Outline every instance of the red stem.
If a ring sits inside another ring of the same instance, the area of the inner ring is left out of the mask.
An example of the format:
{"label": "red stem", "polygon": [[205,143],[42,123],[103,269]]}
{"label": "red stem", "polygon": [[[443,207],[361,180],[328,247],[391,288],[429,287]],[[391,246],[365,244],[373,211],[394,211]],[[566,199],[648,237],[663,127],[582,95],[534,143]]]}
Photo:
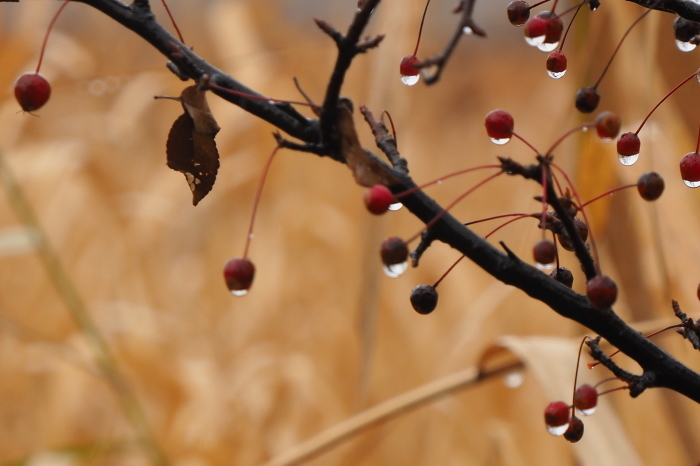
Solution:
{"label": "red stem", "polygon": [[584,0],[575,8],[575,12],[570,21],[564,34],[559,46],[558,50],[561,54],[563,47],[564,43],[568,35],[570,29],[577,15],[582,7],[586,2],[588,0]]}
{"label": "red stem", "polygon": [[185,44],[184,40],[180,31],[168,6],[166,2],[166,0],[162,0],[162,3],[176,31],[178,36],[181,43]]}
{"label": "red stem", "polygon": [[575,401],[575,394],[577,387],[577,382],[580,364],[582,348],[586,340],[591,338],[587,335],[582,338],[579,348],[575,371],[574,386],[573,384],[574,389],[572,395],[572,415],[575,414],[574,408],[573,408]]}
{"label": "red stem", "polygon": [[611,195],[621,190],[637,186],[636,182],[635,184],[631,184],[623,186],[618,187],[605,192],[589,200],[583,204],[578,206],[579,210],[596,201],[597,200],[609,195]]}
{"label": "red stem", "polygon": [[383,110],[381,116],[380,114],[380,119],[383,124],[383,117],[385,114],[388,118],[392,129],[392,136],[394,140],[394,144],[398,150],[398,143],[397,139],[396,132],[393,120],[390,114],[387,110]]}
{"label": "red stem", "polygon": [[49,35],[58,17],[67,4],[71,0],[65,0],[60,7],[54,16],[49,25],[46,33],[44,38],[37,67],[36,69],[36,73],[39,73],[42,62]]}
{"label": "red stem", "polygon": [[263,169],[259,182],[253,206],[253,209],[249,226],[248,232],[244,249],[243,258],[247,258],[250,244],[253,234],[253,228],[263,187],[272,162],[277,152],[280,148],[278,145],[273,151],[267,161]]}
{"label": "red stem", "polygon": [[459,262],[463,260],[466,256],[463,255],[453,263],[443,274],[435,283],[432,288],[437,288],[437,287],[440,283],[456,266]]}
{"label": "red stem", "polygon": [[536,154],[539,154],[539,151],[532,145],[526,140],[520,136],[520,135],[515,132],[512,132],[513,136],[520,140],[533,150]]}
{"label": "red stem", "polygon": [[697,76],[697,72],[695,72],[689,76],[677,85],[659,101],[656,105],[649,113],[642,122],[639,127],[634,134],[636,135],[639,133],[646,122],[658,107],[669,97],[676,91],[685,84],[693,78]]}
{"label": "red stem", "polygon": [[422,32],[423,27],[427,12],[428,7],[430,3],[430,0],[427,0],[426,4],[421,21],[419,32],[415,49],[412,56],[416,56],[419,46],[421,38]]}
{"label": "red stem", "polygon": [[215,90],[233,95],[239,96],[255,100],[259,100],[263,101],[283,103],[306,106],[310,107],[314,107],[314,105],[307,102],[285,100],[253,95],[237,91],[220,86],[212,82],[208,82],[208,87]]}
{"label": "red stem", "polygon": [[402,192],[395,195],[395,199],[399,199],[408,195],[412,194],[425,188],[432,185],[440,183],[444,180],[458,175],[463,174],[482,169],[493,168],[502,168],[501,165],[486,165],[482,166],[479,166],[454,172],[410,189]]}
{"label": "red stem", "polygon": [[520,219],[530,217],[530,215],[528,214],[523,214],[518,217],[510,220],[502,224],[484,236],[484,239],[487,239],[492,235],[502,228]]}
{"label": "red stem", "polygon": [[568,131],[557,140],[547,152],[545,155],[551,155],[552,151],[568,137],[573,134],[579,131],[582,131],[595,127],[595,124],[584,124],[577,126],[573,128]]}

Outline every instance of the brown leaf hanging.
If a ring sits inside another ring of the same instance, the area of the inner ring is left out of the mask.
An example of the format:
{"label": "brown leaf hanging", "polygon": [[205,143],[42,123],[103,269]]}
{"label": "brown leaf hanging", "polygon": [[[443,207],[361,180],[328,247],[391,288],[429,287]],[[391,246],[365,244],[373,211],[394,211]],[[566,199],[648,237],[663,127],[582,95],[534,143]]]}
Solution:
{"label": "brown leaf hanging", "polygon": [[215,181],[219,166],[219,155],[214,138],[220,129],[208,105],[204,91],[200,90],[196,84],[184,89],[179,99],[185,112],[175,120],[169,133],[166,146],[167,160],[167,165],[172,169],[183,173],[193,194],[193,205],[197,205],[211,190]]}

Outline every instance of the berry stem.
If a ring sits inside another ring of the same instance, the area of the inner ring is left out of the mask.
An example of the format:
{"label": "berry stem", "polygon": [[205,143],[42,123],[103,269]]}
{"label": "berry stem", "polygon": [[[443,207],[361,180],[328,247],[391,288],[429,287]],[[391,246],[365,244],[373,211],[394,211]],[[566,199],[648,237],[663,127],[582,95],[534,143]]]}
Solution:
{"label": "berry stem", "polygon": [[435,283],[432,288],[437,288],[437,287],[440,283],[457,265],[458,264],[467,256],[463,255],[453,263],[443,274]]}
{"label": "berry stem", "polygon": [[610,377],[601,380],[596,383],[596,384],[592,386],[597,389],[599,386],[605,383],[618,380],[622,380],[617,377]]}
{"label": "berry stem", "polygon": [[578,375],[580,366],[581,354],[584,343],[591,338],[586,334],[582,339],[579,348],[577,358],[573,388],[572,399],[572,414],[574,414],[573,407],[575,404],[575,396],[577,385]]}
{"label": "berry stem", "polygon": [[474,186],[459,196],[453,201],[445,208],[428,222],[425,227],[405,241],[407,244],[418,238],[422,232],[426,231],[429,229],[447,213],[449,209],[453,207],[460,201],[466,197],[480,187],[497,177],[503,174],[503,170],[491,175]]}
{"label": "berry stem", "polygon": [[263,187],[272,162],[277,152],[282,147],[277,145],[270,155],[263,169],[258,185],[255,197],[245,245],[242,259],[247,259],[250,243],[253,236],[253,229],[257,211],[262,192]]}
{"label": "berry stem", "polygon": [[530,216],[530,214],[520,213],[511,213],[509,214],[503,214],[485,218],[465,223],[464,225],[467,226],[480,223],[487,221],[508,217],[526,217]]}
{"label": "berry stem", "polygon": [[629,385],[623,385],[625,386],[620,386],[615,388],[609,389],[602,392],[598,393],[598,397],[617,391],[623,390],[627,390],[630,388]]}
{"label": "berry stem", "polygon": [[166,2],[166,0],[162,0],[162,3],[172,23],[174,28],[176,31],[178,36],[181,43],[185,44],[185,42],[179,28],[178,27],[172,14]]}
{"label": "berry stem", "polygon": [[454,172],[410,189],[397,194],[395,194],[394,198],[398,199],[414,193],[432,185],[438,184],[447,179],[455,176],[463,174],[482,169],[493,168],[502,168],[502,165],[483,165],[462,170]]}
{"label": "berry stem", "polygon": [[549,2],[551,0],[543,0],[530,6],[529,9],[532,9],[536,7]]}
{"label": "berry stem", "polygon": [[[657,335],[661,333],[675,328],[679,328],[683,327],[683,323],[679,324],[675,324],[655,331],[649,334],[645,335],[646,339]],[[587,366],[590,370],[600,364],[600,362],[596,362],[592,363],[588,363]],[[622,351],[618,349],[611,353],[608,357],[613,357]]]}
{"label": "berry stem", "polygon": [[392,136],[394,140],[394,144],[397,148],[398,150],[398,143],[397,139],[396,132],[393,120],[390,114],[387,110],[383,110],[380,116],[380,120],[383,124],[383,118],[385,114],[388,117],[392,131]]}
{"label": "berry stem", "polygon": [[634,134],[637,136],[646,122],[658,107],[669,97],[681,87],[693,78],[697,76],[697,72],[694,73],[687,77],[681,82],[678,84],[659,101],[656,105],[649,113],[642,122]]}
{"label": "berry stem", "polygon": [[42,62],[49,35],[58,17],[65,7],[70,0],[65,0],[60,7],[52,19],[49,25],[43,41],[43,42],[36,70],[36,73],[39,73]]}
{"label": "berry stem", "polygon": [[485,234],[484,239],[487,239],[492,235],[502,228],[520,219],[530,217],[530,215],[528,214],[522,214],[515,218],[511,219],[504,223],[500,225],[486,235]]}
{"label": "berry stem", "polygon": [[563,142],[566,138],[575,133],[579,131],[586,131],[590,128],[594,128],[595,124],[588,123],[590,124],[584,124],[577,126],[573,128],[568,131],[557,140],[550,148],[545,155],[551,155],[555,148]]}
{"label": "berry stem", "polygon": [[539,152],[535,147],[522,137],[514,131],[512,133],[514,137],[515,137],[520,140],[533,150],[536,154],[539,154]]}
{"label": "berry stem", "polygon": [[307,102],[295,101],[278,99],[261,96],[253,95],[237,91],[220,86],[210,81],[206,84],[208,88],[212,89],[232,95],[234,95],[251,99],[271,102],[284,103],[306,106],[310,107],[314,107],[315,105]]}
{"label": "berry stem", "polygon": [[566,29],[562,38],[559,46],[558,49],[559,52],[562,52],[563,47],[571,27],[576,17],[580,11],[582,7],[587,1],[588,0],[584,0],[579,3],[579,4],[575,9],[574,15],[572,17]]}
{"label": "berry stem", "polygon": [[633,187],[637,187],[637,183],[631,184],[618,187],[607,191],[589,200],[583,204],[578,206],[579,210],[580,210],[592,203],[606,196],[611,195],[621,190]]}
{"label": "berry stem", "polygon": [[546,231],[546,217],[548,209],[547,195],[548,187],[549,173],[545,164],[542,164],[541,167],[542,177],[541,182],[543,190],[542,201],[542,209],[540,219],[540,226],[542,230],[542,239],[545,239]]}
{"label": "berry stem", "polygon": [[430,4],[430,0],[427,0],[425,8],[422,17],[419,29],[419,32],[416,45],[412,56],[416,56],[419,46],[421,38],[422,32],[423,27],[427,12],[429,4]]}

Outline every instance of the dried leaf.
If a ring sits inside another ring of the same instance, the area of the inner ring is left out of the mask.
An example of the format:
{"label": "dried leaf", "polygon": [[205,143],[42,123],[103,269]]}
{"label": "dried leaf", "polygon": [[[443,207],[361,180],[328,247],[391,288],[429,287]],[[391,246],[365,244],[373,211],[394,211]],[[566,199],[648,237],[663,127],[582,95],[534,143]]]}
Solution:
{"label": "dried leaf", "polygon": [[180,98],[185,113],[176,119],[169,133],[166,148],[168,167],[184,174],[193,195],[193,205],[195,205],[211,191],[215,181],[219,166],[219,155],[214,138],[220,129],[209,108],[204,91],[199,90],[196,84],[183,89]]}

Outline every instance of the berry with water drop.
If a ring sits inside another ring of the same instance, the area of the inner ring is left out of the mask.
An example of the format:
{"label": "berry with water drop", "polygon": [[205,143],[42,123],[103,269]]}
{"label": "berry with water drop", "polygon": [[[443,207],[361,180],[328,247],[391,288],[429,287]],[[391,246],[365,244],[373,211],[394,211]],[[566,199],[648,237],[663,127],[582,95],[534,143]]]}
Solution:
{"label": "berry with water drop", "polygon": [[637,134],[631,132],[627,132],[622,134],[618,139],[617,144],[617,151],[620,156],[627,157],[631,157],[639,154],[641,142]]}
{"label": "berry with water drop", "polygon": [[680,161],[680,170],[682,179],[687,186],[694,188],[700,186],[700,153],[696,152],[690,152],[683,156],[683,157]]}
{"label": "berry with water drop", "polygon": [[386,212],[391,204],[395,202],[394,196],[386,186],[380,185],[374,185],[365,191],[363,198],[367,210],[373,214],[380,215]]}
{"label": "berry with water drop", "polygon": [[621,119],[615,114],[608,111],[604,111],[597,116],[595,122],[596,132],[601,139],[605,141],[609,141],[616,137],[619,132],[621,125]]}
{"label": "berry with water drop", "polygon": [[549,51],[556,47],[561,38],[564,28],[562,20],[553,11],[542,11],[535,16],[545,20],[545,35],[543,44],[548,44],[552,47],[548,49],[543,47],[544,50]]}
{"label": "berry with water drop", "polygon": [[25,112],[31,112],[40,109],[49,100],[51,93],[51,88],[49,82],[40,73],[23,73],[15,82],[14,87],[14,93],[17,101]]}
{"label": "berry with water drop", "polygon": [[547,30],[547,24],[545,20],[537,16],[536,16],[527,20],[524,25],[523,32],[527,43],[532,46],[536,46],[543,43]]}
{"label": "berry with water drop", "polygon": [[546,68],[550,77],[557,79],[563,76],[567,69],[567,60],[566,56],[562,53],[557,51],[552,51],[548,56],[546,63]]}
{"label": "berry with water drop", "polygon": [[533,257],[536,263],[545,265],[553,263],[556,257],[556,245],[550,240],[546,239],[542,239],[537,242],[533,248]]}
{"label": "berry with water drop", "polygon": [[647,172],[642,174],[638,180],[637,185],[638,191],[642,198],[648,201],[653,201],[659,198],[663,193],[665,186],[663,178],[657,172]]}
{"label": "berry with water drop", "polygon": [[592,306],[599,309],[606,309],[613,305],[616,300],[618,291],[617,285],[610,277],[603,275],[598,275],[587,282],[586,292],[588,299]]}
{"label": "berry with water drop", "polygon": [[571,443],[575,443],[579,441],[582,437],[584,433],[584,425],[581,419],[573,415],[570,420],[569,426],[564,434],[564,438]]}
{"label": "berry with water drop", "polygon": [[588,384],[584,384],[577,388],[574,393],[573,399],[573,403],[576,409],[584,415],[592,414],[597,405],[598,393],[595,387]]}
{"label": "berry with water drop", "polygon": [[380,250],[380,254],[383,264],[388,267],[406,262],[408,255],[408,247],[405,241],[399,237],[389,237],[382,242]]}
{"label": "berry with water drop", "polygon": [[416,312],[423,315],[431,313],[436,308],[438,300],[438,294],[436,289],[434,286],[422,284],[415,287],[412,291],[410,297],[410,301],[413,308]]}
{"label": "berry with water drop", "polygon": [[420,69],[416,66],[420,64],[420,60],[414,55],[409,55],[404,57],[401,61],[400,66],[400,74],[403,76],[416,76],[420,74]]}
{"label": "berry with water drop", "polygon": [[528,19],[530,15],[530,8],[527,2],[520,0],[515,0],[508,4],[507,9],[507,14],[509,22],[513,25],[518,26],[522,26]]}
{"label": "berry with water drop", "polygon": [[509,140],[513,137],[514,124],[514,120],[510,113],[504,110],[499,109],[491,111],[486,117],[485,122],[486,131],[488,135],[492,140],[497,141]]}
{"label": "berry with water drop", "polygon": [[235,258],[230,260],[225,264],[223,272],[225,281],[229,290],[235,295],[245,295],[251,286],[255,275],[255,266],[248,258]]}
{"label": "berry with water drop", "polygon": [[568,269],[564,267],[556,267],[549,275],[550,277],[571,289],[573,284],[574,278],[572,272]]}
{"label": "berry with water drop", "polygon": [[591,113],[595,111],[600,101],[600,96],[595,87],[585,87],[578,90],[575,99],[575,105],[578,110],[583,113]]}
{"label": "berry with water drop", "polygon": [[[568,425],[570,420],[570,406],[562,401],[555,401],[557,402],[552,402],[545,408],[544,417],[545,423],[551,433],[553,428],[558,428]],[[561,435],[565,432],[562,431],[560,435]]]}

